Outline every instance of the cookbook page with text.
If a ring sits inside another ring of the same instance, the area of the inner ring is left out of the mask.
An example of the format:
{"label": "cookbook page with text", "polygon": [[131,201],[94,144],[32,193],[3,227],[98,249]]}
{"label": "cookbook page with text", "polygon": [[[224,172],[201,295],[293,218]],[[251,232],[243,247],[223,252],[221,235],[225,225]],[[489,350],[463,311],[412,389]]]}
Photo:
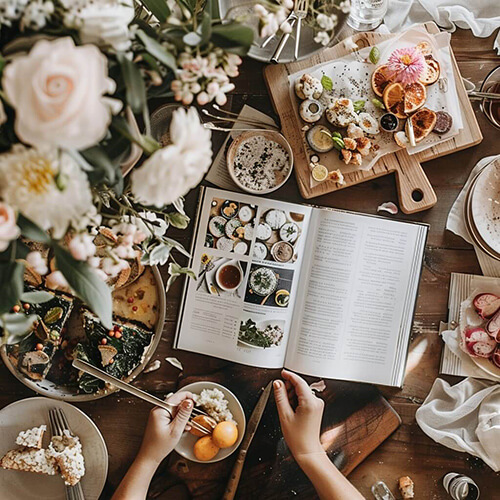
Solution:
{"label": "cookbook page with text", "polygon": [[196,272],[197,280],[187,280],[176,339],[176,347],[258,367],[279,368],[283,366],[289,335],[310,218],[312,208],[237,193],[207,188],[202,191],[201,210],[195,231],[195,239],[190,267]]}
{"label": "cookbook page with text", "polygon": [[320,209],[314,211],[310,231],[310,239],[315,242],[314,251],[308,254],[303,266],[302,293],[296,305],[296,314],[285,365],[291,369],[305,374],[347,380],[398,386],[402,384],[405,363],[428,226],[341,211]]}

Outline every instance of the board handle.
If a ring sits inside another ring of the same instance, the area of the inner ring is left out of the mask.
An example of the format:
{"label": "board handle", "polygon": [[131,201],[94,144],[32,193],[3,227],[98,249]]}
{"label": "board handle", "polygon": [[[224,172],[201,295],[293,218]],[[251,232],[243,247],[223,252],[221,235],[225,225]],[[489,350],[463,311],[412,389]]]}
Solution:
{"label": "board handle", "polygon": [[410,156],[406,150],[400,150],[395,153],[397,165],[395,169],[396,173],[396,182],[398,191],[401,210],[406,214],[411,214],[426,210],[434,206],[437,202],[437,197],[432,186],[423,170],[421,165],[414,156]]}

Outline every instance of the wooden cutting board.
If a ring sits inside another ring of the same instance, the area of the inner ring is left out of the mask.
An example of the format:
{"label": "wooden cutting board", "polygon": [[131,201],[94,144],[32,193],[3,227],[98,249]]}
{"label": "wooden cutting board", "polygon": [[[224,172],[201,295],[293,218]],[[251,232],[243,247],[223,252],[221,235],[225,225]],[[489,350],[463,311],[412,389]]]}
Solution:
{"label": "wooden cutting board", "polygon": [[[410,157],[404,149],[382,157],[369,171],[356,171],[345,175],[345,184],[340,185],[330,179],[311,188],[310,182],[310,168],[301,131],[297,125],[294,108],[289,91],[288,76],[321,63],[336,59],[352,52],[352,41],[360,49],[364,47],[371,46],[391,38],[395,34],[383,34],[372,32],[356,34],[333,47],[327,49],[308,59],[288,64],[269,65],[264,68],[264,77],[276,112],[281,120],[282,132],[291,145],[294,155],[294,169],[302,196],[308,199],[364,182],[391,173],[395,173],[400,205],[403,212],[410,214],[431,208],[437,201],[436,195],[421,166],[423,162],[473,146],[482,141],[482,135],[462,81],[456,61],[452,52],[452,62],[463,121],[463,126],[458,135]],[[439,29],[435,23],[430,22],[423,25],[430,34],[438,33]]]}
{"label": "wooden cutting board", "polygon": [[[338,381],[326,381],[327,389],[319,395],[326,402],[322,428],[322,439],[333,462],[346,476],[399,427],[401,421],[399,416],[374,386]],[[289,452],[282,435],[272,393],[248,453],[236,498],[250,498],[254,495],[261,498],[272,499],[296,498],[310,499],[314,497],[314,490],[310,482],[298,467]],[[189,462],[176,454],[171,460],[168,470],[184,482],[193,498],[207,500],[220,499],[224,490],[237,453],[229,458],[214,464],[201,464]],[[273,378],[270,370],[258,370],[234,365],[221,376],[213,373],[209,379],[224,385],[237,395],[245,411],[248,420],[260,394],[260,390]],[[181,381],[181,386],[203,379],[191,377]]]}

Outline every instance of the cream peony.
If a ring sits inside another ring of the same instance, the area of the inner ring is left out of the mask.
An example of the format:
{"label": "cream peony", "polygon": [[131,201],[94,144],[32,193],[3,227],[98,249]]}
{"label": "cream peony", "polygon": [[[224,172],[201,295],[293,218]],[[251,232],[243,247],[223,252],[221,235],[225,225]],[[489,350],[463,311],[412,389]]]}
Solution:
{"label": "cream peony", "polygon": [[212,152],[210,138],[211,134],[200,122],[198,114],[195,108],[191,108],[187,111],[180,107],[173,114],[170,131],[171,144],[155,152],[140,168],[133,170],[131,175],[132,185],[132,191],[137,200],[147,205],[153,205],[160,208],[170,204],[185,194],[199,183],[211,164]]}
{"label": "cream peony", "polygon": [[5,251],[8,247],[11,241],[15,239],[19,236],[20,232],[19,228],[16,223],[16,214],[13,208],[7,204],[0,202],[0,252]]}
{"label": "cream peony", "polygon": [[44,148],[34,149],[18,144],[13,146],[12,151],[0,155],[0,198],[18,210],[45,230],[52,229],[54,238],[61,238],[65,233],[69,225],[90,211],[92,206],[92,197],[87,177],[73,158],[66,153],[60,152],[54,148]]}
{"label": "cream peony", "polygon": [[111,118],[111,110],[103,94],[115,92],[115,82],[107,76],[107,59],[94,45],[76,46],[70,36],[51,41],[43,40],[38,41],[27,55],[17,57],[5,68],[2,82],[8,101],[16,110],[15,130],[20,139],[25,143],[36,146],[49,145],[72,149],[83,149],[96,144],[106,135]]}
{"label": "cream peony", "polygon": [[92,43],[101,47],[110,47],[117,51],[125,51],[129,49],[131,44],[131,37],[129,26],[134,17],[134,7],[133,0],[62,0],[63,5],[67,8],[64,18],[64,25],[78,30],[82,43]]}

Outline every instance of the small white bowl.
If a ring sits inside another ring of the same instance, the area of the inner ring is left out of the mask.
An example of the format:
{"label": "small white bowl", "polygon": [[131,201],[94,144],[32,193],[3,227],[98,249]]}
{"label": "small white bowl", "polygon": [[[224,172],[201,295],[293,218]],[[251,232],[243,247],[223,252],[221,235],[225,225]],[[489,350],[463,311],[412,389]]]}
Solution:
{"label": "small white bowl", "polygon": [[215,457],[211,460],[205,461],[201,461],[196,458],[193,451],[194,445],[199,438],[188,432],[184,433],[175,449],[178,454],[189,460],[199,463],[214,463],[223,460],[232,454],[239,446],[243,439],[246,427],[246,419],[244,411],[236,396],[228,389],[221,385],[210,381],[201,381],[183,386],[180,390],[185,391],[189,391],[195,394],[200,394],[203,389],[210,389],[217,388],[223,393],[228,403],[228,407],[232,414],[237,425],[238,431],[238,441],[230,448],[221,449]]}
{"label": "small white bowl", "polygon": [[[287,182],[291,175],[293,168],[294,159],[292,150],[290,145],[284,136],[279,132],[272,130],[266,130],[260,131],[248,131],[244,132],[235,138],[229,147],[226,156],[227,167],[230,176],[237,186],[241,188],[242,190],[255,195],[261,195],[268,194],[275,191],[281,187]],[[256,190],[242,184],[237,178],[234,172],[234,159],[240,145],[247,140],[255,136],[262,136],[269,140],[277,143],[285,149],[289,155],[290,161],[290,167],[288,173],[280,184],[277,185],[265,190]]]}

